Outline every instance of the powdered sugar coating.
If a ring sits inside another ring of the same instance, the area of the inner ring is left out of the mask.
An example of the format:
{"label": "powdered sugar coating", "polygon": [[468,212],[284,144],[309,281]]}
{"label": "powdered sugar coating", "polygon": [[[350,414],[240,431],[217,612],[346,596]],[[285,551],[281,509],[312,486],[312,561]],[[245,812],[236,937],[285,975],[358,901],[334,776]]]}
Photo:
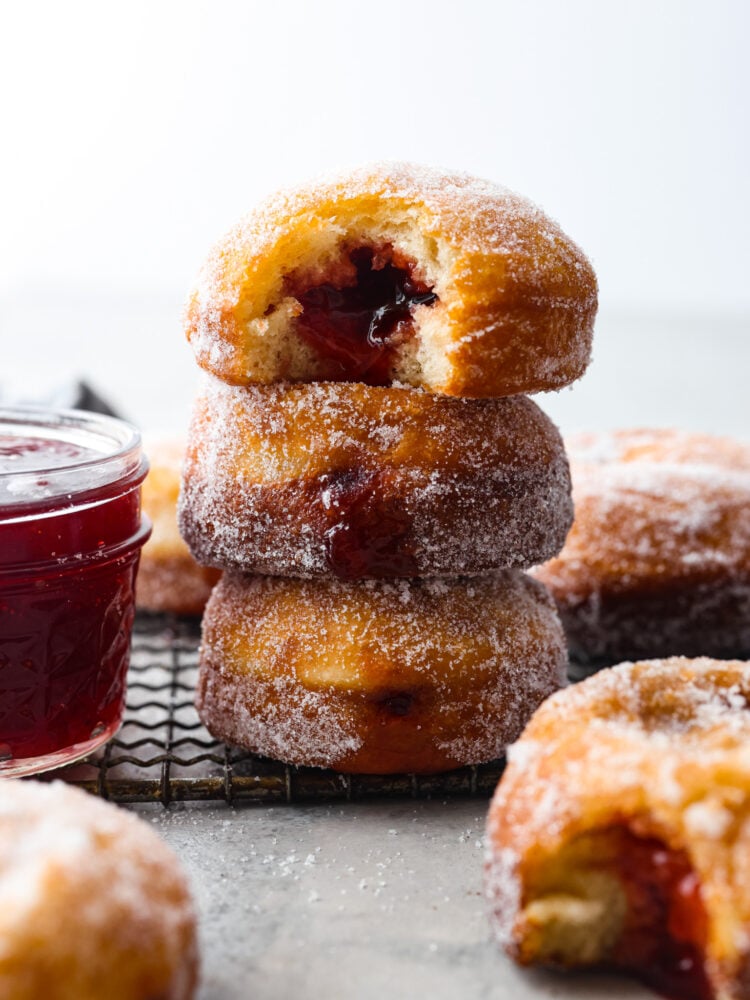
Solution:
{"label": "powdered sugar coating", "polygon": [[173,854],[146,824],[117,808],[60,783],[45,784],[4,779],[0,784],[0,994],[4,997],[44,997],[50,1000],[137,1000],[158,996],[168,1000],[187,1000],[195,994],[197,959],[195,918],[186,882]]}
{"label": "powdered sugar coating", "polygon": [[667,430],[638,430],[580,435],[566,441],[571,457],[576,520],[562,553],[534,573],[555,595],[574,657],[585,659],[671,653],[729,655],[750,651],[750,446],[729,439]]}
{"label": "powdered sugar coating", "polygon": [[205,614],[197,704],[204,723],[216,737],[286,762],[370,773],[432,772],[495,759],[521,730],[533,709],[562,683],[566,656],[562,631],[546,591],[523,574],[511,571],[473,580],[379,581],[309,581],[225,574],[209,601]]}
{"label": "powdered sugar coating", "polygon": [[439,295],[437,304],[413,311],[414,335],[395,358],[392,379],[453,395],[492,396],[559,388],[581,375],[588,364],[597,298],[596,282],[591,266],[577,246],[535,205],[504,187],[463,174],[440,171],[408,163],[386,163],[367,166],[274,195],[251,212],[210,251],[186,310],[185,330],[201,366],[233,384],[287,380],[318,380],[332,377],[323,360],[302,343],[293,329],[300,305],[286,290],[285,279],[294,274],[308,274],[311,284],[321,284],[349,246],[388,244],[416,264],[420,278]]}
{"label": "powdered sugar coating", "polygon": [[558,431],[533,402],[525,398],[470,400],[440,397],[407,387],[372,387],[351,383],[231,387],[209,378],[198,400],[191,425],[180,506],[180,527],[197,560],[203,564],[268,574],[306,577],[335,575],[338,569],[329,547],[335,531],[357,532],[378,553],[379,563],[369,565],[359,576],[427,576],[475,574],[506,567],[527,567],[560,550],[572,518],[567,461]]}
{"label": "powdered sugar coating", "polygon": [[136,588],[136,601],[138,609],[156,613],[168,613],[183,616],[200,616],[220,573],[212,568],[199,566],[189,555],[184,557],[155,559],[141,556]]}
{"label": "powdered sugar coating", "polygon": [[626,828],[638,836],[656,838],[675,851],[684,851],[698,879],[708,921],[707,971],[727,992],[716,995],[742,996],[728,985],[742,975],[750,946],[750,736],[750,662],[673,658],[622,664],[552,696],[534,715],[519,742],[509,749],[508,766],[493,799],[488,819],[487,894],[493,909],[493,926],[501,944],[514,954],[524,953],[526,935],[531,933],[525,910],[540,896],[574,892],[575,873],[565,867],[565,859],[576,856],[576,864],[587,864],[587,858],[569,852],[588,835]]}
{"label": "powdered sugar coating", "polygon": [[143,444],[151,466],[142,488],[142,508],[152,524],[152,534],[142,549],[136,587],[136,605],[141,609],[156,612],[166,612],[183,615],[200,615],[219,575],[217,571],[197,564],[179,533],[177,521],[177,506],[180,484],[182,462],[185,450],[185,439],[177,436],[161,437],[146,435]]}

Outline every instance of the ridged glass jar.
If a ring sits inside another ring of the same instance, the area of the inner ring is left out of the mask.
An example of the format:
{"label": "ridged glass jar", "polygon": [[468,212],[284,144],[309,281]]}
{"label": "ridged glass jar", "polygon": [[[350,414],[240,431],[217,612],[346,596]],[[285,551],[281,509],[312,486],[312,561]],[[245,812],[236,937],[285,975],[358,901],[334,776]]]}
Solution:
{"label": "ridged glass jar", "polygon": [[126,422],[80,411],[50,411],[27,408],[0,408],[0,775],[24,775],[57,767],[83,757],[116,733],[122,718],[134,608],[134,587],[141,547],[151,531],[141,512],[140,487],[148,469],[137,430]]}

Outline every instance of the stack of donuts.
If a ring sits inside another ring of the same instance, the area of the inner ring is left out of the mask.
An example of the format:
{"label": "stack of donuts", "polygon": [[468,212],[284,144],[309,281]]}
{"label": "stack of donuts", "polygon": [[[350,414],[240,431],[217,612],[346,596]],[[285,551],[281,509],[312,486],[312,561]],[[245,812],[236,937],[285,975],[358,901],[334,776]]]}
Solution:
{"label": "stack of donuts", "polygon": [[468,177],[399,164],[370,167],[277,195],[244,219],[210,254],[186,310],[186,332],[205,376],[189,432],[179,509],[180,529],[198,563],[224,571],[204,613],[197,705],[205,725],[218,738],[285,762],[361,773],[434,772],[495,759],[520,732],[535,708],[563,682],[567,646],[553,604],[544,587],[522,572],[560,552],[572,520],[569,471],[561,436],[527,394],[566,386],[582,374],[589,359],[596,304],[596,277],[583,254],[540,209],[506,189]]}

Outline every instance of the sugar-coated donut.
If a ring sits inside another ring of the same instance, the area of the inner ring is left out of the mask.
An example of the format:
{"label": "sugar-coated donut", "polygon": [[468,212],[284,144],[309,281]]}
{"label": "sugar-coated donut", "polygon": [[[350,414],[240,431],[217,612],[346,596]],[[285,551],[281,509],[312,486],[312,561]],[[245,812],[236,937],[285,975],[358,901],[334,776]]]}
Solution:
{"label": "sugar-coated donut", "polygon": [[475,574],[504,567],[528,567],[560,550],[572,519],[567,460],[557,429],[533,402],[525,398],[470,400],[441,397],[408,387],[372,387],[357,382],[231,387],[211,378],[197,402],[189,436],[180,506],[180,528],[196,559],[203,564],[276,576],[403,577]]}
{"label": "sugar-coated donut", "polygon": [[508,766],[495,794],[489,813],[486,882],[494,929],[500,942],[517,961],[569,967],[600,966],[623,969],[676,1000],[748,1000],[750,979],[750,662],[674,658],[619,665],[553,696],[536,712],[519,742],[508,750]]}
{"label": "sugar-coated donut", "polygon": [[200,366],[232,384],[327,380],[361,381],[379,385],[403,382],[445,394],[475,397],[512,395],[561,388],[580,376],[588,364],[597,300],[596,278],[585,256],[551,219],[529,201],[491,182],[408,164],[396,163],[369,166],[275,195],[240,222],[211,252],[186,309],[185,329]]}
{"label": "sugar-coated donut", "polygon": [[564,637],[552,603],[545,589],[520,572],[510,570],[492,577],[444,581],[311,581],[225,574],[209,599],[204,618],[196,705],[203,722],[215,737],[274,759],[294,764],[328,767],[351,773],[430,773],[497,759],[544,698],[562,684],[566,659]]}
{"label": "sugar-coated donut", "polygon": [[561,554],[534,572],[555,596],[574,658],[585,661],[672,655],[744,656],[750,652],[750,446],[726,438],[668,430],[641,430],[579,435],[566,439],[571,462],[576,520]]}
{"label": "sugar-coated donut", "polygon": [[4,779],[0,783],[0,995],[5,1000],[189,1000],[194,996],[198,966],[196,921],[186,880],[173,853],[148,825],[131,814],[59,782],[48,784]]}
{"label": "sugar-coated donut", "polygon": [[157,612],[167,612],[182,615],[200,615],[210,593],[220,574],[216,569],[199,565],[193,558],[186,544],[180,536],[177,521],[177,506],[180,483],[180,471],[185,449],[185,440],[178,438],[145,438],[144,443],[149,459],[150,469],[142,488],[142,507],[152,523],[152,533],[142,550],[136,588],[136,602],[139,609]]}

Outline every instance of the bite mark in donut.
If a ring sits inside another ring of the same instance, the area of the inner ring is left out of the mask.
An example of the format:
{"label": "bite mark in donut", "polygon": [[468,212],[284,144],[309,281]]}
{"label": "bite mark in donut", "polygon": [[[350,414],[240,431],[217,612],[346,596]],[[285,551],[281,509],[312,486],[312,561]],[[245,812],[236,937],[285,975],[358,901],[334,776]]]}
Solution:
{"label": "bite mark in donut", "polygon": [[714,994],[704,973],[704,953],[707,936],[707,919],[701,896],[700,883],[685,852],[668,846],[657,838],[639,836],[626,827],[618,831],[618,875],[628,901],[628,918],[614,955],[614,964],[632,972],[647,985],[671,1000],[712,1000]]}
{"label": "bite mark in donut", "polygon": [[614,825],[582,835],[561,855],[547,859],[524,905],[525,920],[540,949],[535,960],[564,967],[578,964],[583,949],[587,955],[586,964],[603,969],[624,971],[670,1000],[713,1000],[714,995],[703,968],[708,926],[698,878],[686,852],[641,829],[638,821],[616,820]]}
{"label": "bite mark in donut", "polygon": [[519,963],[577,968],[592,967],[623,970],[672,1000],[744,1000],[748,995],[750,961],[750,825],[747,820],[750,797],[750,766],[747,749],[750,726],[750,662],[674,658],[624,664],[602,672],[549,698],[532,718],[519,742],[509,749],[509,762],[489,810],[486,882],[497,939]]}
{"label": "bite mark in donut", "polygon": [[412,310],[419,305],[432,306],[438,299],[432,288],[415,276],[416,261],[398,252],[389,243],[379,246],[360,246],[346,251],[339,265],[324,281],[311,286],[300,276],[286,278],[287,291],[299,302],[302,310],[296,320],[297,333],[320,355],[335,362],[339,374],[331,375],[331,380],[358,381],[373,385],[388,385],[391,380],[391,364],[396,348],[413,334]]}
{"label": "bite mark in donut", "polygon": [[210,253],[185,311],[185,329],[201,367],[233,386],[282,382],[357,381],[375,385],[406,384],[450,396],[481,398],[518,395],[561,388],[581,376],[589,360],[597,298],[596,278],[588,261],[576,245],[532,203],[501,186],[467,176],[406,163],[373,164],[273,195],[238,223]]}

